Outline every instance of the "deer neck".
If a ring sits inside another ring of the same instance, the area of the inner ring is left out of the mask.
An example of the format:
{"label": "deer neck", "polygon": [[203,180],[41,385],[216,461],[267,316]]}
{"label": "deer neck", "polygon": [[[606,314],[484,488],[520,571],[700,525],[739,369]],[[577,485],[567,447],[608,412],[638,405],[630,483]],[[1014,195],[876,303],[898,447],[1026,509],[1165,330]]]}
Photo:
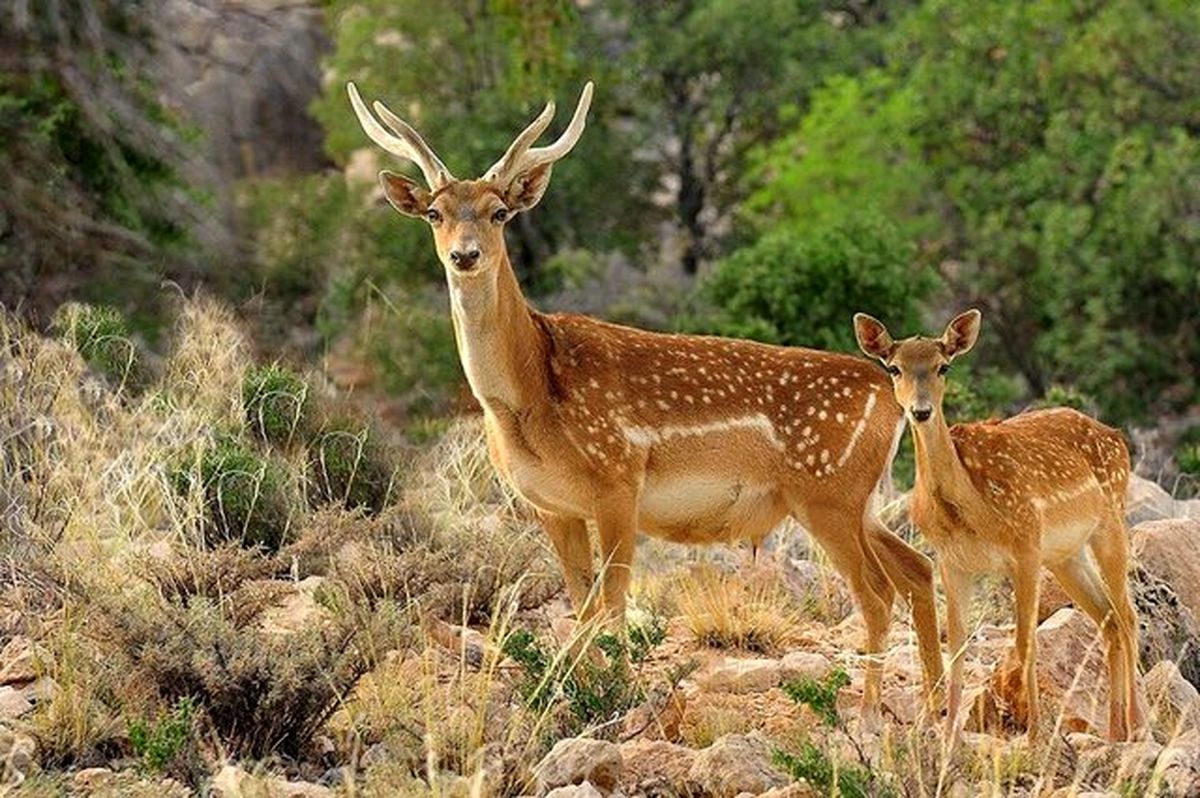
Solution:
{"label": "deer neck", "polygon": [[934,417],[923,423],[909,423],[913,431],[916,466],[916,490],[927,494],[940,502],[962,505],[974,498],[974,488],[965,467],[960,458],[943,415],[939,410]]}
{"label": "deer neck", "polygon": [[483,407],[494,411],[503,407],[510,411],[527,408],[537,400],[539,386],[544,385],[545,337],[524,298],[506,253],[497,267],[477,274],[449,275],[451,309],[457,347],[462,365],[473,394]]}

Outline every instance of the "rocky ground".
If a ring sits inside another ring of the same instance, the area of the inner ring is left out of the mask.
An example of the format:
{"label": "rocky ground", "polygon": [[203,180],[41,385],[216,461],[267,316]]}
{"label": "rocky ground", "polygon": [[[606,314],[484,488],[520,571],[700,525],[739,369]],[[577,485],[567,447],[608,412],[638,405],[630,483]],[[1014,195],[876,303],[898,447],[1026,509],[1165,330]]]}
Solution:
{"label": "rocky ground", "polygon": [[[627,646],[602,636],[581,647],[548,549],[526,512],[493,481],[475,424],[458,425],[431,448],[407,453],[404,484],[373,510],[301,503],[277,552],[215,546],[203,538],[203,516],[162,473],[162,450],[242,423],[238,384],[247,351],[227,317],[209,306],[185,307],[179,345],[162,368],[161,387],[136,398],[110,395],[61,344],[7,329],[0,407],[8,416],[0,514],[9,535],[0,594],[0,759],[5,790],[14,794],[288,796],[377,795],[697,796],[912,795],[1200,795],[1200,502],[1176,500],[1150,481],[1135,480],[1129,510],[1150,735],[1135,743],[1105,741],[1107,681],[1095,626],[1049,582],[1044,589],[1038,633],[1039,679],[1047,728],[1035,749],[1012,724],[1001,678],[1012,629],[1008,588],[996,579],[979,590],[967,667],[969,720],[962,744],[951,750],[922,709],[914,634],[899,608],[884,659],[883,722],[872,729],[859,724],[862,628],[843,584],[796,528],[781,529],[757,564],[735,548],[694,549],[645,540],[639,551]],[[261,450],[301,472],[312,459],[290,438]],[[901,496],[883,514],[906,534]]]}

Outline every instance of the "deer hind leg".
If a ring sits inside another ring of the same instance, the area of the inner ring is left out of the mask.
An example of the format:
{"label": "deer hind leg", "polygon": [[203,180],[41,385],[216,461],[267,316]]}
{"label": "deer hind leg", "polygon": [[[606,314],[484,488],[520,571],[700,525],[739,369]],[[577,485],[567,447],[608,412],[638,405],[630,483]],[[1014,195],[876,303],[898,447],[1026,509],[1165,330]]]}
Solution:
{"label": "deer hind leg", "polygon": [[[1128,584],[1129,537],[1122,517],[1115,513],[1089,543],[1100,570],[1114,617],[1114,625],[1122,648],[1122,681],[1113,683],[1111,690],[1121,692],[1122,705],[1114,710],[1120,712],[1125,727],[1124,739],[1131,739],[1145,730],[1144,710],[1138,686],[1138,623]],[[1109,734],[1114,734],[1112,726]]]}
{"label": "deer hind leg", "polygon": [[557,557],[569,597],[578,622],[586,623],[595,611],[597,603],[593,594],[593,576],[592,547],[585,521],[578,519],[542,512],[538,514],[544,530],[550,539]]}
{"label": "deer hind leg", "polygon": [[1109,680],[1109,736],[1114,739],[1125,739],[1127,735],[1128,667],[1125,651],[1125,641],[1111,589],[1102,576],[1095,547],[1090,544],[1074,556],[1053,568],[1052,572],[1074,602],[1096,622],[1104,639]]}
{"label": "deer hind leg", "polygon": [[892,533],[879,521],[869,514],[863,519],[867,535],[882,567],[897,590],[908,602],[911,608],[923,670],[923,692],[929,709],[934,709],[934,691],[943,678],[943,662],[938,627],[931,560]]}
{"label": "deer hind leg", "polygon": [[882,668],[882,654],[886,641],[895,591],[866,536],[861,520],[861,511],[825,511],[796,512],[796,517],[805,519],[811,535],[819,542],[834,567],[847,581],[866,626],[865,654],[867,658],[862,706],[863,720],[871,725],[878,719]]}

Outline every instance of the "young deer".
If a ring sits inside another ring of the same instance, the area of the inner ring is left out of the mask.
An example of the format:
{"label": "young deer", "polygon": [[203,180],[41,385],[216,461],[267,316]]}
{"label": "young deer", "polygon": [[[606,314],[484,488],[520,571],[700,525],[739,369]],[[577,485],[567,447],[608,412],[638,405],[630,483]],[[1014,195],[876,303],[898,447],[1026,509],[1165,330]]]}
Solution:
{"label": "young deer", "polygon": [[971,309],[952,320],[940,338],[913,337],[895,343],[882,323],[860,312],[854,318],[857,341],[865,353],[882,361],[892,378],[895,397],[912,423],[917,469],[910,516],[937,551],[946,597],[946,623],[952,659],[947,711],[947,727],[954,731],[962,690],[965,619],[974,574],[1006,571],[1012,578],[1016,609],[1016,715],[1025,718],[1030,738],[1036,738],[1038,721],[1035,634],[1040,568],[1047,567],[1078,606],[1097,622],[1105,639],[1110,686],[1109,736],[1126,740],[1143,725],[1136,690],[1137,622],[1127,586],[1128,540],[1123,514],[1131,461],[1120,433],[1070,408],[1027,412],[1007,420],[947,426],[942,410],[946,373],[952,360],[970,350],[978,337],[981,313]]}
{"label": "young deer", "polygon": [[[821,544],[851,587],[866,621],[867,651],[876,655],[883,648],[896,589],[912,603],[928,686],[940,679],[942,668],[929,560],[889,532],[869,513],[869,499],[889,464],[901,430],[901,412],[886,398],[887,380],[853,357],[718,338],[651,333],[576,315],[538,313],[526,304],[506,251],[504,224],[537,204],[547,187],[553,164],[571,150],[581,136],[593,88],[587,83],[567,130],[549,147],[531,147],[553,119],[553,103],[515,139],[502,158],[478,180],[457,180],[411,127],[376,102],[371,115],[351,82],[347,91],[367,136],[384,149],[419,166],[429,187],[388,171],[380,173],[385,196],[399,213],[428,221],[446,274],[458,351],[471,390],[483,409],[490,457],[497,470],[536,511],[558,557],[577,618],[586,622],[604,605],[607,620],[623,620],[637,530],[680,542],[697,544],[748,539],[757,545],[789,513],[798,519]],[[603,564],[598,591],[593,595],[593,554],[586,521],[596,523]],[[867,710],[876,708],[880,666],[872,657],[863,698]]]}

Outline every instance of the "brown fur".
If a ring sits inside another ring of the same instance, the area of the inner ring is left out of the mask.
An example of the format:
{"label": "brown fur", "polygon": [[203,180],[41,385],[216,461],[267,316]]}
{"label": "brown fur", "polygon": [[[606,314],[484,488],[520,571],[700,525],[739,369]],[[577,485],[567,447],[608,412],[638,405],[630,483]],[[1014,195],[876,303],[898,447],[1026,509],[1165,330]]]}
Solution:
{"label": "brown fur", "polygon": [[[1099,625],[1106,639],[1110,681],[1110,736],[1124,740],[1139,730],[1143,722],[1136,687],[1137,624],[1127,586],[1128,538],[1124,522],[1125,498],[1130,470],[1129,455],[1120,433],[1072,409],[1054,409],[1025,413],[1007,420],[947,426],[941,408],[945,390],[944,367],[971,348],[978,334],[979,314],[973,311],[955,318],[940,339],[912,338],[895,344],[879,322],[863,315],[856,316],[856,331],[863,351],[882,360],[893,374],[895,399],[912,417],[917,466],[911,513],[914,523],[936,548],[947,596],[947,628],[952,660],[947,721],[953,729],[961,696],[965,619],[973,574],[1006,571],[1013,578],[1017,620],[1016,641],[1017,711],[1026,718],[1031,738],[1038,732],[1035,631],[1040,567],[1048,567],[1069,594]],[[931,410],[928,420],[918,421],[916,411]]]}
{"label": "brown fur", "polygon": [[[506,480],[537,510],[560,561],[571,600],[581,621],[603,608],[608,619],[622,620],[638,530],[686,544],[748,540],[756,545],[787,515],[795,516],[819,542],[848,581],[866,621],[868,653],[882,651],[896,589],[912,603],[928,688],[940,678],[942,669],[933,600],[931,563],[873,519],[868,509],[872,493],[889,465],[902,414],[887,398],[887,379],[854,357],[719,338],[651,333],[575,315],[537,313],[526,305],[507,255],[502,228],[511,215],[535,206],[547,186],[548,163],[499,185],[489,181],[453,181],[431,194],[405,178],[385,173],[382,181],[389,200],[400,212],[429,219],[440,259],[446,268],[455,333],[464,372],[484,412],[491,460]],[[864,705],[876,708],[881,669],[875,656],[867,666]],[[603,570],[596,594],[587,520],[596,522]],[[453,253],[480,252],[467,270]]]}

